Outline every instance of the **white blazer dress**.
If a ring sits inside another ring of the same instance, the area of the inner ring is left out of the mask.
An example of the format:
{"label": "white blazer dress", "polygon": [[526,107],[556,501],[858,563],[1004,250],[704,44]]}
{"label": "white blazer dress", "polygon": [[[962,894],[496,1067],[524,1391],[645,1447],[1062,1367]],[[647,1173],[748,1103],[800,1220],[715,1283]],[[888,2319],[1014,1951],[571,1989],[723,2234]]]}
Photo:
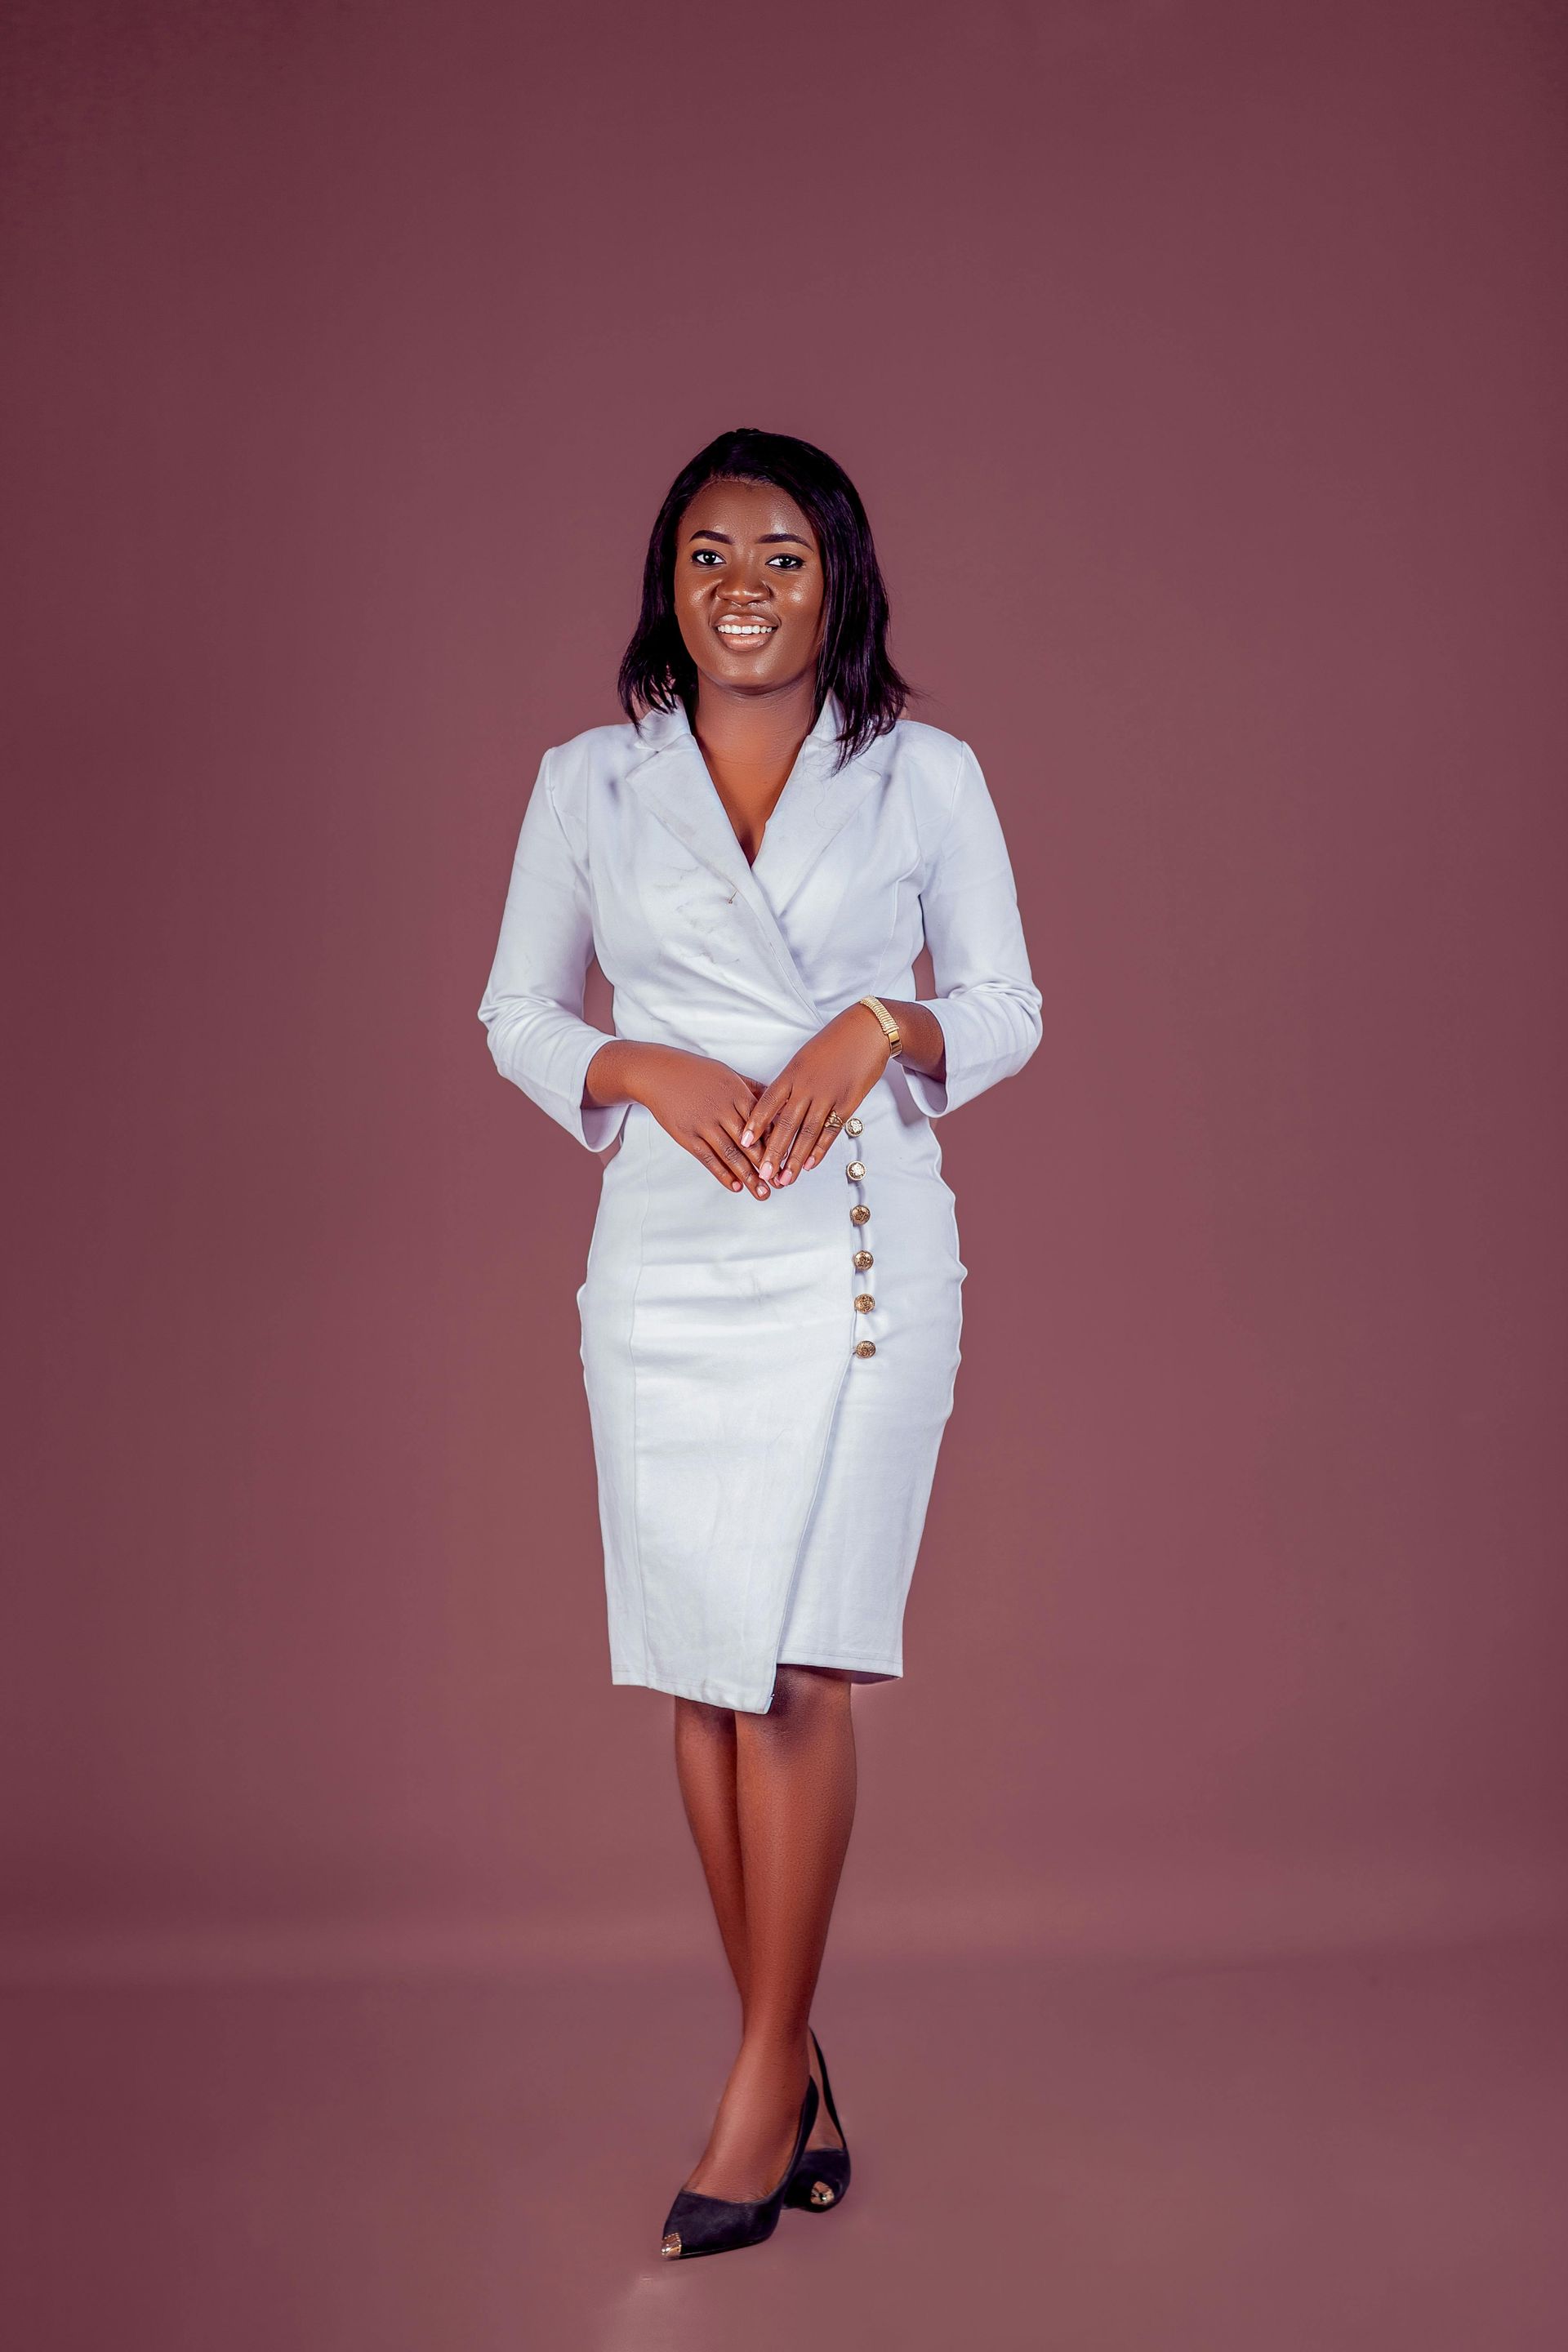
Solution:
{"label": "white blazer dress", "polygon": [[[578,1307],[597,1476],[613,1679],[746,1712],[767,1710],[780,1662],[837,1667],[866,1681],[901,1675],[903,1612],[960,1358],[962,1265],[954,1212],[932,1123],[1023,1066],[1042,1030],[1003,832],[975,755],[952,735],[907,719],[837,770],[838,709],[831,698],[806,741],[749,865],[683,711],[591,730],[545,754],[521,823],[498,948],[479,1011],[497,1068],[585,1147],[608,1158]],[[616,1034],[710,1055],[764,1083],[832,1016],[865,993],[910,1001],[921,940],[929,944],[947,1060],[941,1085],[893,1061],[816,1168],[763,1202],[727,1191],[639,1105],[583,1108],[585,1072],[607,1036],[583,1018],[585,972],[594,954],[613,988]]]}

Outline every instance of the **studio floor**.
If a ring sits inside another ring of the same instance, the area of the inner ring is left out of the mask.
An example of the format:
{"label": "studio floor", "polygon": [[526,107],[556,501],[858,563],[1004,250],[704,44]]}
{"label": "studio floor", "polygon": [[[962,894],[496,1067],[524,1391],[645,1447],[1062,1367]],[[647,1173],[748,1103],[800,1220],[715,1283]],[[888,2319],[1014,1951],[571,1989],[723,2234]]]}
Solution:
{"label": "studio floor", "polygon": [[724,2352],[841,2346],[886,2352],[1556,2352],[1568,2336],[1568,1945],[1539,1940],[1204,1965],[1037,1960],[836,1969],[817,2010],[857,2165],[850,2200],[826,2217],[786,2214],[768,2245],[721,2260],[666,2265],[656,2252],[666,2202],[698,2151],[725,2053],[719,1984],[709,1974],[626,1970],[554,1980],[480,1979],[16,1991],[4,1999],[6,2340],[27,2352]]}

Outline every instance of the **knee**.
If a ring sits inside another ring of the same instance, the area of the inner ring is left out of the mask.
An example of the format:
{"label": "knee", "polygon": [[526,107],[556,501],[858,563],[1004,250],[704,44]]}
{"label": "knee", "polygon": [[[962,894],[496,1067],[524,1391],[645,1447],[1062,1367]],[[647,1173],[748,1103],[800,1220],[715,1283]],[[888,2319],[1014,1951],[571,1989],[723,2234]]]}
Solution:
{"label": "knee", "polygon": [[711,1740],[733,1740],[735,1734],[735,1715],[732,1709],[677,1696],[674,1703],[678,1736],[687,1738]]}
{"label": "knee", "polygon": [[828,1670],[792,1664],[780,1664],[776,1669],[773,1699],[766,1713],[746,1718],[747,1724],[763,1735],[787,1736],[808,1731],[837,1719],[849,1709],[851,1686],[847,1675]]}

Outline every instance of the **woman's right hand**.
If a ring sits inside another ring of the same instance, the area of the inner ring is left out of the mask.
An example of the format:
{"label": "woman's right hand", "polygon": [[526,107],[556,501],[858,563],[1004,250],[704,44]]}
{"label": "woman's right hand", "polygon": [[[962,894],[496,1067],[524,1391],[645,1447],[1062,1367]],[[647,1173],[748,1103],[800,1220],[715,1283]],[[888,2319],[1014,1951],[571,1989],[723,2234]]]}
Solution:
{"label": "woman's right hand", "polygon": [[632,1099],[647,1108],[664,1130],[702,1164],[729,1192],[750,1191],[758,1201],[769,1198],[772,1188],[758,1174],[762,1143],[744,1148],[740,1143],[763,1086],[721,1062],[673,1047],[617,1039],[601,1048],[589,1066],[584,1097],[600,1105]]}

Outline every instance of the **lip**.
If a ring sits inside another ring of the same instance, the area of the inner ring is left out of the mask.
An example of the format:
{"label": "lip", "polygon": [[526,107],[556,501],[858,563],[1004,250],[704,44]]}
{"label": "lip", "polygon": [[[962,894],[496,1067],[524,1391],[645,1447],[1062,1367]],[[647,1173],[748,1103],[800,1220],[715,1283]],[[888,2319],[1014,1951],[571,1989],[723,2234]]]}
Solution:
{"label": "lip", "polygon": [[767,644],[780,625],[761,615],[724,614],[713,624],[714,632],[728,648],[742,650],[756,648]]}

